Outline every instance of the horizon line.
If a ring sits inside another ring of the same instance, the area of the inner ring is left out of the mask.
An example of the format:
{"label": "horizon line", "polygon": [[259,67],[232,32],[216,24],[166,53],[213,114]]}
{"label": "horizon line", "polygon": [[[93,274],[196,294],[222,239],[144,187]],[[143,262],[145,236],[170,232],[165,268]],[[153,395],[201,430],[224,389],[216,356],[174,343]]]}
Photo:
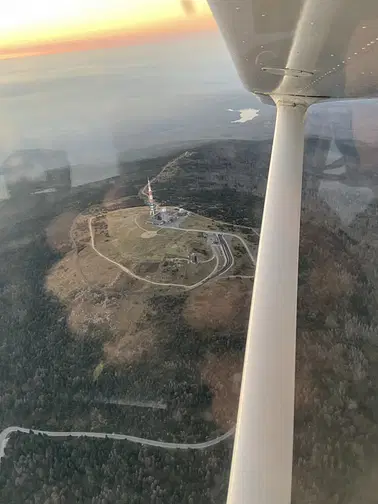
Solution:
{"label": "horizon line", "polygon": [[142,45],[146,43],[167,39],[174,37],[202,32],[210,32],[217,31],[217,26],[212,16],[206,16],[196,19],[195,23],[191,20],[184,19],[176,20],[174,25],[170,22],[165,22],[151,28],[132,32],[123,30],[105,31],[85,38],[85,33],[80,37],[56,40],[49,42],[44,42],[21,44],[0,49],[0,61],[19,58],[74,52],[121,46],[125,46]]}

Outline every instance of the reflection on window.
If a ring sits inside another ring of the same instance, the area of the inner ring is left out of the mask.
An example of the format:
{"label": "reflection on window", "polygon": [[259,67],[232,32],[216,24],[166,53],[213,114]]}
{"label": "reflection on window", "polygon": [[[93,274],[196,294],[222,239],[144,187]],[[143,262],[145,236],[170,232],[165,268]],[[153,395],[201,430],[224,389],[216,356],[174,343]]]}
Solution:
{"label": "reflection on window", "polygon": [[[9,503],[76,502],[193,503],[226,502],[226,498],[246,334],[274,125],[274,111],[243,90],[217,35],[210,30],[158,42],[0,62],[9,79],[0,83],[4,135],[0,141],[0,501]],[[376,395],[376,149],[364,126],[373,111],[363,103],[314,106],[309,114],[305,149],[298,302],[298,325],[293,502],[373,502],[377,412]],[[198,12],[190,2],[181,2],[190,16]]]}

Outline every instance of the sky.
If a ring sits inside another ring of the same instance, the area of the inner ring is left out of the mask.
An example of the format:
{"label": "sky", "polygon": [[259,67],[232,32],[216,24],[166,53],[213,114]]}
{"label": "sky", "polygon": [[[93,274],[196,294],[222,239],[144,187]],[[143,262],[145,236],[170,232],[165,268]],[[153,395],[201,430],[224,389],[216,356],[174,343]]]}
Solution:
{"label": "sky", "polygon": [[120,158],[130,160],[153,155],[185,143],[232,137],[249,137],[247,123],[239,123],[239,109],[255,108],[258,100],[244,90],[205,0],[32,0],[13,0],[8,3],[0,20],[0,116],[1,120],[0,163],[16,151],[24,149],[51,149],[65,151],[73,169],[72,174],[74,186],[118,174]]}
{"label": "sky", "polygon": [[70,51],[76,49],[97,48],[121,43],[132,44],[148,41],[154,38],[163,39],[169,36],[184,32],[207,31],[216,29],[206,0],[32,0],[13,0],[3,7],[0,22],[1,39],[0,46],[0,58],[18,57],[28,55]]}
{"label": "sky", "polygon": [[176,38],[175,43],[164,38],[157,43],[123,44],[117,47],[104,47],[88,51],[68,51],[34,57],[5,59],[0,62],[0,164],[11,154],[20,149],[52,149],[65,151],[73,169],[73,181],[75,185],[117,174],[119,155],[130,160],[140,157],[160,155],[159,151],[187,142],[199,142],[219,138],[250,138],[249,123],[233,123],[240,118],[239,109],[257,108],[259,101],[244,90],[224,43],[217,31],[199,33],[188,33]]}
{"label": "sky", "polygon": [[[22,149],[52,149],[65,151],[74,170],[75,184],[115,175],[121,158],[131,160],[141,157],[160,155],[162,151],[186,144],[226,138],[245,139],[270,137],[272,131],[262,126],[266,118],[274,115],[274,107],[264,107],[254,95],[244,90],[225,44],[211,17],[205,0],[11,0],[3,10],[5,14],[1,17],[0,66],[0,163],[15,151]],[[376,139],[376,129],[368,127],[372,138]],[[364,113],[359,123],[368,124]],[[320,117],[314,131],[325,121]],[[19,57],[24,55],[38,55],[38,57]],[[376,116],[369,104],[372,118]]]}

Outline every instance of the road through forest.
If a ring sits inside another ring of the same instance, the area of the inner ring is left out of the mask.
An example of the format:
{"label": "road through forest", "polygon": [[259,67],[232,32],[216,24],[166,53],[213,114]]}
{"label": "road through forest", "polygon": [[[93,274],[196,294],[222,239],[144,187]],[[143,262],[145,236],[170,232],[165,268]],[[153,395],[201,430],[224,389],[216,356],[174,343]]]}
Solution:
{"label": "road through forest", "polygon": [[[202,450],[218,444],[234,435],[234,427],[222,435],[204,442],[196,443],[180,443],[168,442],[143,438],[125,434],[121,434],[98,432],[83,432],[75,431],[71,432],[59,431],[50,431],[34,429],[29,429],[17,426],[12,426],[4,429],[0,434],[0,463],[5,454],[5,449],[10,437],[12,433],[19,432],[35,435],[41,434],[51,437],[68,439],[73,437],[78,438],[83,437],[118,440],[124,440],[138,444],[158,447],[166,449],[197,450]],[[234,265],[234,257],[227,241],[224,237],[229,236],[236,238],[242,243],[248,254],[253,264],[255,264],[255,259],[246,242],[243,238],[236,234],[227,232],[220,232],[198,229],[188,229],[171,226],[163,226],[166,228],[174,229],[184,232],[190,232],[203,233],[209,235],[217,235],[220,246],[224,259],[224,263],[218,273],[219,263],[219,258],[218,254],[214,254],[216,258],[216,265],[212,272],[205,278],[191,286],[179,284],[155,282],[139,276],[121,264],[111,259],[103,254],[96,248],[92,224],[93,216],[88,219],[88,224],[91,241],[91,247],[99,256],[118,267],[129,275],[137,279],[154,285],[163,286],[180,287],[188,290],[193,289],[204,283],[212,277],[216,277],[225,273]],[[72,234],[72,229],[71,227],[70,237],[76,249],[76,244]],[[145,195],[146,186],[140,192]]]}
{"label": "road through forest", "polygon": [[0,461],[5,455],[5,448],[11,434],[15,432],[19,432],[36,435],[41,434],[51,437],[66,438],[68,439],[74,437],[78,438],[83,437],[119,440],[127,440],[127,441],[140,444],[168,449],[173,449],[190,450],[188,449],[202,450],[218,444],[234,435],[234,427],[222,435],[204,442],[196,443],[179,443],[159,441],[129,435],[121,434],[97,432],[79,432],[49,431],[26,428],[15,426],[5,428],[0,434]]}

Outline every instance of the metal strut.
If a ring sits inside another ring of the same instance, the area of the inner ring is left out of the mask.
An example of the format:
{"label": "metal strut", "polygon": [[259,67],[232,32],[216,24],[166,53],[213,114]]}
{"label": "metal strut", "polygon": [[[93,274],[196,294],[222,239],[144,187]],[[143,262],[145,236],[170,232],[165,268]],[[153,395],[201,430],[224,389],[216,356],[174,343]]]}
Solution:
{"label": "metal strut", "polygon": [[265,201],[246,347],[227,503],[232,504],[289,504],[291,500],[295,369],[296,325],[299,241],[303,157],[304,143],[304,119],[308,104],[276,98],[277,114]]}

